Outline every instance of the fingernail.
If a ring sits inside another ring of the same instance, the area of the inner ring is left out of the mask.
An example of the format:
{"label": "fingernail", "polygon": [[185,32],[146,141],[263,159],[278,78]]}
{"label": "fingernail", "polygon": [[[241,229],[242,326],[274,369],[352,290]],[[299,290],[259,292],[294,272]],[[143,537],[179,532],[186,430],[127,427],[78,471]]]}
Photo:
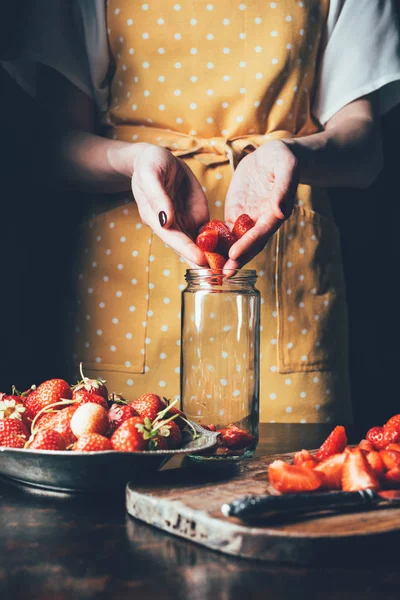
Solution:
{"label": "fingernail", "polygon": [[160,211],[158,215],[160,224],[163,228],[164,227],[167,221],[167,216],[165,212],[164,211]]}

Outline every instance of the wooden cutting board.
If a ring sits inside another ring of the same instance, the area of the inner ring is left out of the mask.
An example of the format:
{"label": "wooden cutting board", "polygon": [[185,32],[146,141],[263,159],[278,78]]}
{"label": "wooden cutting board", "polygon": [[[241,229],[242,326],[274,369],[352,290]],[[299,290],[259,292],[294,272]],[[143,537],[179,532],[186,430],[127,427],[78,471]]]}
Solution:
{"label": "wooden cutting board", "polygon": [[185,538],[214,550],[232,555],[265,561],[312,565],[348,563],[352,556],[362,559],[384,560],[394,543],[400,543],[400,508],[377,508],[367,511],[334,513],[326,512],[311,516],[286,517],[279,521],[259,522],[249,525],[235,518],[225,518],[221,512],[221,505],[247,494],[274,493],[267,483],[267,464],[278,458],[291,461],[293,454],[283,454],[266,457],[254,458],[234,465],[207,467],[186,462],[185,468],[162,471],[150,483],[129,482],[126,491],[126,505],[128,513],[134,517],[172,534]]}

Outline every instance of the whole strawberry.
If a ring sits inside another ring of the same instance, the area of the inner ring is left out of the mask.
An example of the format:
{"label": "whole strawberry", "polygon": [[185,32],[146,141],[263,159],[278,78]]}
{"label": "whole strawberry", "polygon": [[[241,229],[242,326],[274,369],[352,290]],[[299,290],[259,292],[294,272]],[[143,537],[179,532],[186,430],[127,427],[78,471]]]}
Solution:
{"label": "whole strawberry", "polygon": [[29,430],[30,428],[31,419],[27,416],[27,411],[20,396],[12,394],[11,395],[5,394],[0,394],[0,418],[6,418],[10,417],[15,418],[22,421]]}
{"label": "whole strawberry", "polygon": [[108,402],[102,395],[92,392],[87,391],[85,388],[73,389],[72,400],[78,400],[78,406],[89,402],[98,404],[104,407],[107,411],[109,407]]}
{"label": "whole strawberry", "polygon": [[29,415],[35,416],[45,407],[58,402],[63,399],[72,399],[72,389],[66,381],[62,379],[51,379],[42,383],[26,397],[24,403]]}
{"label": "whole strawberry", "polygon": [[157,416],[160,411],[164,410],[166,406],[165,404],[158,395],[151,393],[146,393],[135,399],[131,404],[131,406],[142,419],[148,418],[152,422]]}
{"label": "whole strawberry", "polygon": [[34,425],[36,430],[48,428],[58,432],[63,438],[67,447],[74,443],[77,439],[71,428],[71,419],[78,407],[76,404],[61,409],[42,414]]}
{"label": "whole strawberry", "polygon": [[143,432],[143,419],[139,417],[131,417],[122,423],[122,424],[112,435],[110,439],[113,449],[122,452],[134,452],[146,450],[148,447],[148,439],[144,439]]}
{"label": "whole strawberry", "polygon": [[106,381],[100,378],[98,379],[93,379],[83,376],[82,363],[80,363],[80,372],[82,380],[72,387],[74,391],[85,390],[90,393],[93,393],[102,396],[106,401],[108,398],[108,391],[105,385]]}
{"label": "whole strawberry", "polygon": [[375,426],[368,430],[366,435],[366,439],[372,444],[375,450],[381,450],[385,449],[388,443],[384,437],[384,428],[380,426]]}
{"label": "whole strawberry", "polygon": [[28,430],[22,422],[21,420],[10,417],[0,419],[0,446],[6,447],[23,448],[29,436]]}
{"label": "whole strawberry", "polygon": [[[174,420],[177,425],[178,425],[181,430],[184,429],[187,424],[187,421],[186,416],[183,412],[183,411],[178,408],[174,405],[172,406],[171,406],[166,414],[166,418],[167,418],[174,415],[180,415]],[[162,398],[162,402],[164,403],[164,407],[170,406],[170,402],[166,397]]]}
{"label": "whole strawberry", "polygon": [[174,421],[170,421],[166,424],[164,421],[160,421],[160,426],[158,432],[161,437],[165,438],[167,445],[169,449],[175,449],[179,448],[182,444],[182,434],[180,429],[178,425]]}
{"label": "whole strawberry", "polygon": [[120,404],[114,403],[111,407],[108,412],[108,419],[109,423],[110,431],[113,432],[125,421],[129,418],[134,416],[138,416],[138,414],[135,410],[132,405],[128,404]]}
{"label": "whole strawberry", "polygon": [[108,422],[107,412],[101,405],[94,403],[85,403],[77,408],[72,416],[70,424],[73,434],[78,438],[82,435],[89,433],[97,433],[102,435],[107,431],[109,423]]}
{"label": "whole strawberry", "polygon": [[88,452],[93,452],[111,450],[113,449],[112,445],[110,440],[104,436],[97,433],[88,433],[79,437],[79,438],[76,442],[72,448],[73,451]]}
{"label": "whole strawberry", "polygon": [[195,242],[198,247],[203,251],[214,252],[217,248],[219,236],[217,230],[207,229],[198,234]]}
{"label": "whole strawberry", "polygon": [[384,426],[385,428],[390,427],[390,428],[398,430],[400,433],[400,414],[396,414],[389,419]]}
{"label": "whole strawberry", "polygon": [[49,429],[42,429],[44,430],[39,430],[32,440],[28,445],[29,449],[46,450],[65,450],[66,446],[65,442],[62,436],[56,431]]}

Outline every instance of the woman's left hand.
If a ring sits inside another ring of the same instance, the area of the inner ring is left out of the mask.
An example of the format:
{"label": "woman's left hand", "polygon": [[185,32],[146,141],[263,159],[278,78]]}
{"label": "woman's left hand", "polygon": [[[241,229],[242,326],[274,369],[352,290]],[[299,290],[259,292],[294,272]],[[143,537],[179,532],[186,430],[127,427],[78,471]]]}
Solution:
{"label": "woman's left hand", "polygon": [[226,268],[241,268],[263,249],[272,235],[290,215],[292,211],[296,192],[299,181],[299,172],[297,160],[292,152],[284,142],[278,140],[267,143],[242,159],[234,173],[227,193],[225,205],[225,221],[231,230],[239,214],[245,213],[250,215],[255,222],[255,226],[251,229],[231,247]]}

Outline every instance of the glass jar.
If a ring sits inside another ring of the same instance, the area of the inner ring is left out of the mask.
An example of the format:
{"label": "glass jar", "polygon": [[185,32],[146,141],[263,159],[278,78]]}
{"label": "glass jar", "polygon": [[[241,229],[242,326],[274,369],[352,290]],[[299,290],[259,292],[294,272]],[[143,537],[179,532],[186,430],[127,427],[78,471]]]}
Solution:
{"label": "glass jar", "polygon": [[255,270],[230,270],[226,272],[202,268],[186,270],[187,287],[182,292],[181,330],[181,351],[180,390],[182,409],[189,419],[207,428],[219,431],[218,445],[206,455],[195,455],[192,459],[201,461],[216,457],[235,460],[252,456],[258,443],[259,405],[259,350],[260,328],[260,293],[255,287],[257,276]]}

